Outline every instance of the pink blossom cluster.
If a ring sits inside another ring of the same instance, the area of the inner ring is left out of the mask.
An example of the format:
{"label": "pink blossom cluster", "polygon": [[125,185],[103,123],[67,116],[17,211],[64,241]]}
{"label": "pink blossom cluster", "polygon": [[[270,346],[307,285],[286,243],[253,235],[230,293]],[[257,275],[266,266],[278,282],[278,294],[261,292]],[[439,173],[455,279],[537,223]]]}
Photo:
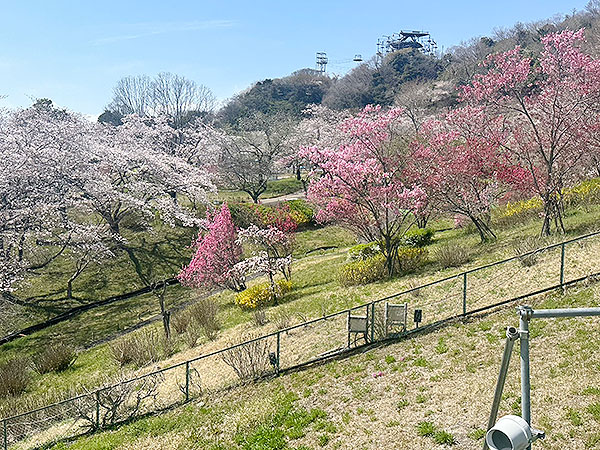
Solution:
{"label": "pink blossom cluster", "polygon": [[246,271],[237,266],[240,262],[242,257],[242,247],[237,238],[237,233],[227,204],[223,204],[220,210],[208,219],[205,232],[199,235],[194,245],[195,252],[189,264],[183,268],[178,277],[182,284],[199,288],[204,287],[217,286],[229,288],[238,291],[245,288],[245,276]]}
{"label": "pink blossom cluster", "polygon": [[368,106],[356,116],[343,121],[341,129],[345,134],[344,142],[336,147],[301,147],[300,156],[307,159],[314,168],[315,177],[308,190],[308,199],[320,207],[316,219],[322,222],[335,221],[355,230],[364,240],[382,242],[385,254],[392,258],[398,239],[410,224],[409,219],[411,213],[423,205],[426,199],[425,191],[409,181],[403,169],[406,163],[406,156],[393,144],[402,124],[402,109],[395,108],[385,111],[380,106]]}

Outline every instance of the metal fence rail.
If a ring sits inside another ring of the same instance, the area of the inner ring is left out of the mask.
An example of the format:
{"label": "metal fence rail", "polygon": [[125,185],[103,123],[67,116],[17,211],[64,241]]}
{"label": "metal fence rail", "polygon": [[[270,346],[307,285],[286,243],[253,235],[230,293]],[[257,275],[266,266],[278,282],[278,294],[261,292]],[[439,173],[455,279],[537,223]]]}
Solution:
{"label": "metal fence rail", "polygon": [[[600,262],[597,257],[600,247],[600,232],[595,232],[472,269],[370,302],[307,321],[221,349],[50,405],[1,419],[0,426],[0,441],[4,450],[34,448],[50,442],[98,430],[130,418],[185,402],[208,391],[226,388],[245,380],[277,375],[284,371],[389,338],[382,327],[385,302],[395,301],[408,303],[411,310],[420,309],[423,315],[422,329],[435,326],[449,320],[462,317],[575,283],[600,274]],[[346,325],[349,315],[367,316],[368,328],[362,339],[351,341]],[[540,279],[549,280],[545,286],[540,284]]]}

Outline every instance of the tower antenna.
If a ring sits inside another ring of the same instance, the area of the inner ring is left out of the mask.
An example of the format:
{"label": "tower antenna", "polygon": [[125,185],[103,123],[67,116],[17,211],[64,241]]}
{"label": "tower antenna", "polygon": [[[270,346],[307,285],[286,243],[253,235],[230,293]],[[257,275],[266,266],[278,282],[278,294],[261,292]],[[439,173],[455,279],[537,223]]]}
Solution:
{"label": "tower antenna", "polygon": [[316,65],[317,71],[323,74],[326,72],[326,67],[329,61],[328,60],[327,54],[324,52],[317,52],[316,55]]}

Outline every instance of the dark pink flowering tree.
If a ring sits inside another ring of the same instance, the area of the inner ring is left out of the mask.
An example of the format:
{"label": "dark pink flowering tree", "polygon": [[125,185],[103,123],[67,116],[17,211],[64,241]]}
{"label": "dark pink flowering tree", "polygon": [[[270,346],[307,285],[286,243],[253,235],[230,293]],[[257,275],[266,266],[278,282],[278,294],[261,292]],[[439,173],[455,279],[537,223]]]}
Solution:
{"label": "dark pink flowering tree", "polygon": [[191,261],[180,273],[178,277],[182,284],[199,288],[213,287],[215,286],[230,289],[236,292],[246,289],[244,273],[236,268],[242,257],[242,249],[241,244],[237,242],[237,233],[228,207],[225,203],[218,212],[208,219],[206,232],[200,234],[194,245],[195,251]]}
{"label": "dark pink flowering tree", "polygon": [[406,153],[403,138],[406,132],[400,108],[383,111],[380,107],[368,106],[355,117],[343,121],[342,128],[346,142],[338,147],[312,147],[301,149],[300,156],[310,160],[319,176],[310,183],[308,198],[320,207],[317,218],[321,222],[333,221],[352,230],[365,240],[379,242],[386,258],[387,271],[391,275],[394,271],[395,261],[402,236],[414,220],[413,212],[421,205],[425,196],[421,188],[407,184],[404,172]]}
{"label": "dark pink flowering tree", "polygon": [[[537,60],[526,56],[518,46],[513,50],[489,56],[484,63],[487,72],[474,77],[471,84],[463,87],[462,101],[484,106],[490,117],[496,119],[509,134],[509,139],[502,146],[510,152],[515,161],[529,172],[532,191],[539,195],[544,204],[544,218],[541,233],[545,235],[551,233],[552,223],[558,229],[564,231],[562,196],[563,189],[579,180],[587,174],[582,162],[586,160],[592,145],[591,139],[598,128],[600,103],[600,61],[582,51],[580,45],[584,40],[584,29],[575,32],[567,30],[559,33],[550,34],[542,38],[543,51]],[[487,130],[482,130],[481,134],[485,138]]]}
{"label": "dark pink flowering tree", "polygon": [[491,119],[482,108],[464,107],[448,113],[443,120],[429,120],[422,125],[419,136],[412,144],[413,152],[406,170],[410,178],[421,185],[428,195],[428,201],[434,204],[442,211],[464,216],[474,224],[480,235],[482,241],[497,238],[490,225],[491,206],[506,192],[507,179],[512,180],[519,171],[515,171],[501,147],[506,138],[504,133],[492,133],[500,128],[490,124]]}

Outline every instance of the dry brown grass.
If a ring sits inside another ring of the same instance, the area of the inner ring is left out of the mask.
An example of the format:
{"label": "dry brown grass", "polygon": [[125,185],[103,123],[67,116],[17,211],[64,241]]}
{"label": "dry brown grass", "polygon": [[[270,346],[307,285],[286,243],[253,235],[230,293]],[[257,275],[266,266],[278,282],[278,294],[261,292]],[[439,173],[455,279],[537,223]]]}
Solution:
{"label": "dry brown grass", "polygon": [[[474,439],[472,433],[486,424],[502,352],[505,327],[519,324],[514,307],[502,311],[444,327],[433,332],[364,353],[256,384],[239,385],[229,390],[214,391],[201,397],[198,407],[214,410],[214,415],[203,416],[201,426],[194,425],[194,429],[167,430],[155,436],[143,435],[118,448],[147,450],[159,448],[203,448],[193,444],[197,438],[215,439],[214,430],[218,429],[218,441],[227,448],[237,449],[233,437],[238,430],[252,430],[265,421],[278,408],[276,392],[295,392],[299,399],[296,404],[308,410],[315,408],[323,410],[336,429],[325,448],[346,449],[405,449],[427,450],[448,448],[435,444],[431,438],[418,436],[417,425],[425,420],[452,434],[458,442],[453,448],[462,450],[480,448],[482,441]],[[532,392],[533,423],[547,432],[548,440],[535,444],[537,448],[552,450],[595,448],[592,439],[598,431],[598,422],[586,411],[589,405],[600,400],[600,396],[586,394],[586,388],[600,386],[600,353],[596,351],[600,343],[600,318],[533,321],[531,328]],[[600,304],[600,285],[570,290],[565,298],[552,294],[533,300],[533,307],[595,306]],[[195,364],[205,387],[214,388],[225,383],[236,384],[235,375],[227,373],[216,358]],[[511,364],[499,415],[514,413],[520,393],[517,345]],[[319,352],[323,336],[320,330],[307,328],[285,337],[298,342],[314,339],[312,352]],[[323,432],[308,429],[306,435],[290,442],[291,447],[320,448],[319,440]],[[166,402],[173,393],[169,386],[182,381],[182,371],[178,380],[167,378],[161,396]],[[584,420],[580,426],[567,419],[568,408],[578,412]],[[286,356],[290,360],[306,351],[291,345]],[[168,423],[176,419],[177,414],[197,414],[192,411],[175,410]],[[205,378],[216,371],[221,375],[218,379]],[[384,376],[373,377],[380,371]]]}

